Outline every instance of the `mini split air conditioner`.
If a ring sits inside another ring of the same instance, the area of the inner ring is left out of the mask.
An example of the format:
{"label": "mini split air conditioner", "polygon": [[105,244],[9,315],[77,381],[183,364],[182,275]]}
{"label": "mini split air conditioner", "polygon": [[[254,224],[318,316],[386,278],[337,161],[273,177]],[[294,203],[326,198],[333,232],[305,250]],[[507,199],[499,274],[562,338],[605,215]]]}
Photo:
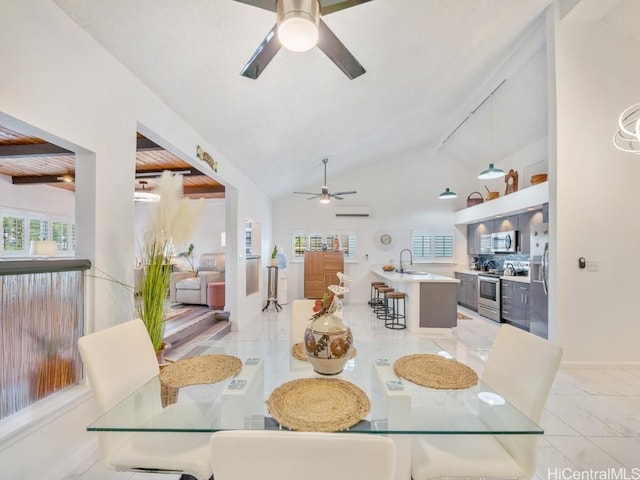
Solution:
{"label": "mini split air conditioner", "polygon": [[347,206],[343,207],[335,207],[335,216],[339,218],[345,217],[354,218],[371,218],[371,209],[368,207],[360,207]]}

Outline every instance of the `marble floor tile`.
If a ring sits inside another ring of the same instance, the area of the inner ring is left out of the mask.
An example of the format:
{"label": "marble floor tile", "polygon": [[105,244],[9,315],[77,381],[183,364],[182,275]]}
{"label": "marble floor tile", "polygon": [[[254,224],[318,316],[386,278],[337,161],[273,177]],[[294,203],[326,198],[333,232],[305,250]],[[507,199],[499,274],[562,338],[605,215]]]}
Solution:
{"label": "marble floor tile", "polygon": [[617,437],[588,437],[588,439],[611,457],[628,469],[638,469],[638,475],[640,475],[640,435],[633,437],[627,437],[623,438]]}
{"label": "marble floor tile", "polygon": [[[583,471],[591,469],[598,470],[603,470],[609,468],[620,468],[624,466],[606,453],[606,452],[584,437],[549,436],[545,438],[548,443],[562,455],[562,457],[572,465],[572,468]],[[557,466],[550,463],[548,468],[555,469]],[[565,465],[558,465],[559,469]]]}

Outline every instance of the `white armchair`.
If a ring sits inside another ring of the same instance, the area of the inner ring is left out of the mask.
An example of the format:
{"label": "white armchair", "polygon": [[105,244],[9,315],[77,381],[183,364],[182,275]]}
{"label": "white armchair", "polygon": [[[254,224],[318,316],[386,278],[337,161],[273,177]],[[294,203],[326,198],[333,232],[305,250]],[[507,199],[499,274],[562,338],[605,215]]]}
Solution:
{"label": "white armchair", "polygon": [[172,272],[170,280],[170,301],[176,303],[196,304],[207,305],[207,284],[214,282],[225,282],[225,253],[206,253],[201,255],[195,272]]}

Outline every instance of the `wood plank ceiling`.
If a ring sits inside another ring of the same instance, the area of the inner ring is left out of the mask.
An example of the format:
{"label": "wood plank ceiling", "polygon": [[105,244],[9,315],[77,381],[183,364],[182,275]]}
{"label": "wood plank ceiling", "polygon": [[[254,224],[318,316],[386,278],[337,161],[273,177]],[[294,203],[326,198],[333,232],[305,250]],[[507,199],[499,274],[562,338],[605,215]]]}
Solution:
{"label": "wood plank ceiling", "polygon": [[[74,153],[35,137],[21,134],[0,125],[0,174],[10,176],[14,185],[37,184],[44,184],[54,187],[74,191],[75,163]],[[176,171],[183,174],[183,186],[185,196],[191,198],[225,198],[224,186],[191,166],[176,156],[139,134],[138,133],[136,160],[136,190],[152,190],[156,187],[161,173],[165,170]]]}

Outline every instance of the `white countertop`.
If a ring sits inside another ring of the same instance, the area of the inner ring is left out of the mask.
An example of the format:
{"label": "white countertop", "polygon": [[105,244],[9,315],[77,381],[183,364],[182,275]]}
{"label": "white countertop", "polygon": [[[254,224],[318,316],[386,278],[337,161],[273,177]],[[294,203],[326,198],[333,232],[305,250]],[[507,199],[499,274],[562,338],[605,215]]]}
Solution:
{"label": "white countertop", "polygon": [[[530,283],[530,276],[500,276],[499,278],[502,280],[506,280],[511,281],[523,283]],[[477,276],[478,275],[483,273],[478,270],[470,270],[456,269],[454,273],[468,274]]]}
{"label": "white countertop", "polygon": [[458,279],[435,274],[428,273],[426,272],[418,274],[400,273],[392,271],[393,272],[386,272],[379,268],[372,269],[373,273],[391,282],[418,283],[461,283]]}

